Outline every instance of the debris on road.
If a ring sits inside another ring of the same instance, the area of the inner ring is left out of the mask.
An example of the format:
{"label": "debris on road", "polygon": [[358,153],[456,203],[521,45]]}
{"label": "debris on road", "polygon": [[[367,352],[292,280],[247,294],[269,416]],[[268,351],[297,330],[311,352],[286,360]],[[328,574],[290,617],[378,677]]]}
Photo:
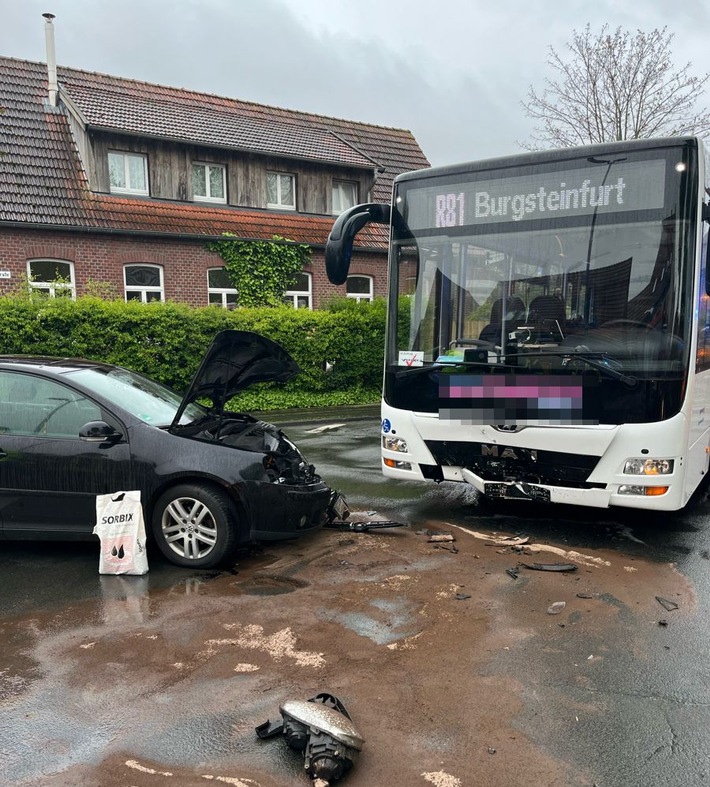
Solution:
{"label": "debris on road", "polygon": [[288,700],[279,708],[282,718],[282,722],[266,722],[256,727],[256,735],[263,740],[283,733],[289,748],[304,752],[306,773],[314,780],[314,787],[327,787],[339,778],[353,766],[365,740],[356,729],[343,703],[333,695],[323,692],[306,701]]}
{"label": "debris on road", "polygon": [[462,593],[456,593],[454,598],[457,600],[466,600],[471,598],[471,595]]}
{"label": "debris on road", "polygon": [[666,611],[672,611],[676,610],[680,607],[677,603],[660,596],[655,596],[656,599],[661,606],[663,606]]}
{"label": "debris on road", "polygon": [[372,529],[379,529],[399,527],[406,527],[406,524],[394,521],[384,520],[372,520],[363,522],[329,522],[324,527],[326,528],[352,532],[366,532]]}
{"label": "debris on road", "polygon": [[455,540],[454,536],[450,534],[433,534],[429,536],[428,541],[430,543],[452,542],[456,541]]}
{"label": "debris on road", "polygon": [[498,538],[497,537],[489,538],[486,545],[491,546],[508,546],[512,547],[517,546],[521,546],[529,542],[529,536],[506,536]]}
{"label": "debris on road", "polygon": [[523,563],[521,564],[530,570],[561,572],[567,572],[576,571],[578,567],[576,565],[569,563],[550,563],[546,564],[536,563],[531,564]]}
{"label": "debris on road", "polygon": [[516,567],[512,568],[506,569],[506,573],[512,578],[517,580],[518,579],[519,571],[519,567]]}
{"label": "debris on road", "polygon": [[552,615],[561,613],[566,607],[566,602],[562,601],[558,601],[550,605],[547,610],[547,613]]}

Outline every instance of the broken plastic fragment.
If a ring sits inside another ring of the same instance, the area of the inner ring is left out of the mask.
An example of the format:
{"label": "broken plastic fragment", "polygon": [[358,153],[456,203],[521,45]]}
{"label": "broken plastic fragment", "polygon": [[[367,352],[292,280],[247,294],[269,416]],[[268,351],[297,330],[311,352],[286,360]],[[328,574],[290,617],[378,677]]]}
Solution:
{"label": "broken plastic fragment", "polygon": [[565,572],[577,570],[577,566],[569,563],[552,563],[546,564],[536,563],[530,564],[522,563],[525,567],[533,570]]}
{"label": "broken plastic fragment", "polygon": [[655,596],[656,600],[663,606],[666,611],[673,611],[678,609],[679,605],[672,601],[660,596]]}
{"label": "broken plastic fragment", "polygon": [[564,610],[566,606],[566,602],[562,601],[558,601],[553,603],[547,610],[547,614],[559,614]]}

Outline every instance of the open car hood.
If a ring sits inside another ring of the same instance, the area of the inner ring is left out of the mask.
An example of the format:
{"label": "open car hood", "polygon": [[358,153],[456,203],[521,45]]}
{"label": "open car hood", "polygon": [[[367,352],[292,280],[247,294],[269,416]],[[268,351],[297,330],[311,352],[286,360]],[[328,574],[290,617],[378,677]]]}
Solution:
{"label": "open car hood", "polygon": [[222,412],[227,401],[239,392],[258,382],[286,382],[298,374],[300,369],[289,353],[274,341],[253,332],[230,330],[224,330],[216,335],[208,349],[176,413],[171,429],[178,425],[186,407],[197,399],[206,398],[212,402],[212,409],[218,413]]}

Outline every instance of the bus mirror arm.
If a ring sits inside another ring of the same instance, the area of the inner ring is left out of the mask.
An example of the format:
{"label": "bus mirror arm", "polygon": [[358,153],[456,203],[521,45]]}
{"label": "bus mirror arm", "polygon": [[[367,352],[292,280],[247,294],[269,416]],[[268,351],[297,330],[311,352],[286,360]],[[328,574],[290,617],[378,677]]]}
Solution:
{"label": "bus mirror arm", "polygon": [[348,275],[355,235],[370,222],[389,224],[391,210],[389,205],[381,203],[366,203],[354,206],[340,214],[337,218],[326,242],[325,257],[326,271],[330,282],[336,285],[344,284]]}
{"label": "bus mirror arm", "polygon": [[[706,294],[710,296],[710,237],[706,241],[706,251],[704,263],[705,265],[705,286]],[[703,202],[702,209],[702,220],[710,225],[710,205]]]}

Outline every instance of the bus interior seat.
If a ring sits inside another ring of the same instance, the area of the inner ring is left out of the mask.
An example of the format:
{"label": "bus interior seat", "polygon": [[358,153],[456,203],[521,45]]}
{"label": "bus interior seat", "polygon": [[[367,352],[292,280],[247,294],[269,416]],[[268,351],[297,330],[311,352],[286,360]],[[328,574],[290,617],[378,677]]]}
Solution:
{"label": "bus interior seat", "polygon": [[[482,330],[479,337],[482,340],[497,344],[501,344],[501,337],[503,309],[503,298],[498,298],[493,304],[491,309],[490,322]],[[521,298],[517,296],[509,296],[506,300],[506,309],[505,316],[507,325],[514,328],[525,323],[526,308]]]}
{"label": "bus interior seat", "polygon": [[559,338],[563,338],[564,334],[566,318],[565,311],[565,305],[561,298],[554,295],[541,295],[534,298],[530,305],[528,316],[528,323],[538,329],[557,334],[563,333]]}

